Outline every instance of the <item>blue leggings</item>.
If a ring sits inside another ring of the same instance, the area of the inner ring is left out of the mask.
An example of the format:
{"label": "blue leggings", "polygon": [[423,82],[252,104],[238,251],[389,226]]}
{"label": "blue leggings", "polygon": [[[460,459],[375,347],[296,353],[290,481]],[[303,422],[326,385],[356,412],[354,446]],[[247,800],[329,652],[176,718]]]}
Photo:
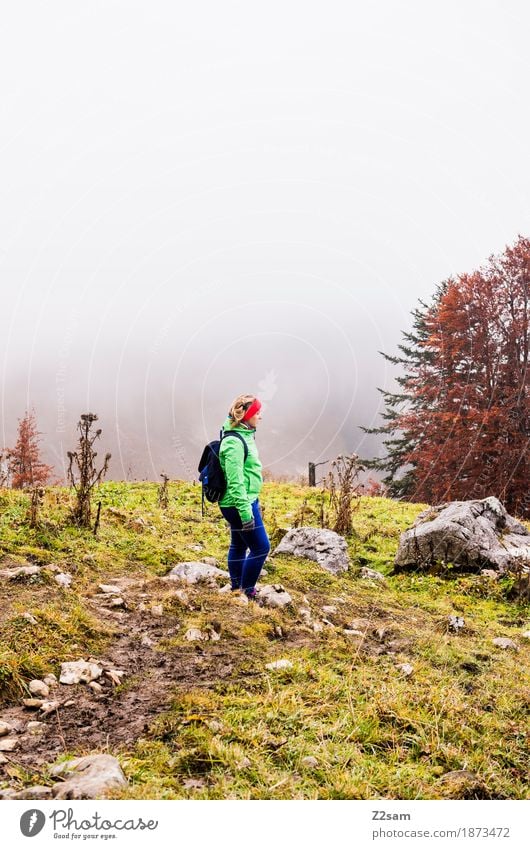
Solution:
{"label": "blue leggings", "polygon": [[[255,520],[255,530],[241,531],[242,523],[238,510],[234,507],[220,507],[221,513],[230,525],[231,531],[231,540],[228,555],[228,567],[232,585],[232,589],[252,590],[255,586],[266,558],[270,550],[270,542],[261,515],[258,497],[252,504],[252,510]],[[247,549],[251,550],[247,556]]]}

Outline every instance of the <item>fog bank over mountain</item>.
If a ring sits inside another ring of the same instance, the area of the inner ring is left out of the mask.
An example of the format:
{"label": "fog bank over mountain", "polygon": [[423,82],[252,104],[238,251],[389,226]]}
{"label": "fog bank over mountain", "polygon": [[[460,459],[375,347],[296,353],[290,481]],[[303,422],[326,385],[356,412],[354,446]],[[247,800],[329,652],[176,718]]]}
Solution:
{"label": "fog bank over mountain", "polygon": [[6,9],[0,56],[0,78],[6,97],[0,122],[2,201],[0,205],[0,365],[1,371],[0,446],[15,443],[17,418],[34,405],[47,459],[62,476],[80,412],[97,412],[102,426],[101,455],[111,450],[110,478],[195,478],[202,445],[215,437],[236,394],[256,393],[264,404],[257,436],[263,465],[275,474],[305,474],[308,464],[351,450],[370,457],[381,448],[377,438],[364,435],[358,426],[379,423],[380,386],[390,388],[396,372],[377,352],[394,353],[419,297],[428,301],[440,280],[475,267],[530,228],[526,35],[530,12],[523,2],[449,2],[439,7],[419,2],[250,4],[201,2],[185,8],[165,2],[29,2]]}

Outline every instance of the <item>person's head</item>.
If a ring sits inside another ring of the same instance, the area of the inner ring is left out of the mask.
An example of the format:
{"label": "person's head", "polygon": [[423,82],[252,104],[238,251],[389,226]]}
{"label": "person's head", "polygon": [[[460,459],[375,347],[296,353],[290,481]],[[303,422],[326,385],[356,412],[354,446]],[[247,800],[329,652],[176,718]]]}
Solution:
{"label": "person's head", "polygon": [[237,397],[232,404],[228,414],[231,420],[231,426],[247,425],[252,428],[256,428],[261,416],[261,402],[253,395],[245,394]]}

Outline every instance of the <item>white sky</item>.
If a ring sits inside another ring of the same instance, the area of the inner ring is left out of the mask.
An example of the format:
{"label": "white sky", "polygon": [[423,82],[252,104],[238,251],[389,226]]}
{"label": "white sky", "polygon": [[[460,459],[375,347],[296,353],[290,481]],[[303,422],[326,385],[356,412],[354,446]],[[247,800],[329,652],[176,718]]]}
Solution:
{"label": "white sky", "polygon": [[393,374],[377,350],[394,351],[418,298],[429,299],[437,283],[451,274],[471,270],[530,229],[528,6],[522,2],[283,2],[134,2],[130,0],[25,2],[4,7],[0,47],[0,275],[1,445],[13,444],[18,417],[34,404],[48,459],[61,471],[66,450],[73,447],[79,412],[98,412],[103,433],[101,452],[112,450],[111,477],[194,477],[203,443],[216,436],[234,396],[242,392],[258,393],[264,404],[258,439],[263,465],[278,473],[306,471],[307,463],[351,449],[369,457],[379,445],[357,427],[379,422],[379,386],[391,386]]}

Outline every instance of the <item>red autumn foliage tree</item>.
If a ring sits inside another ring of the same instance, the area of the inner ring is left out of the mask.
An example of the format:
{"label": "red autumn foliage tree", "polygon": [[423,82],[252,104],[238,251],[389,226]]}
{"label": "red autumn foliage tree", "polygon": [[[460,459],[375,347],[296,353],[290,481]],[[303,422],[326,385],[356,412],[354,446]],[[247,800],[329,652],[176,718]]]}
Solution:
{"label": "red autumn foliage tree", "polygon": [[36,486],[45,486],[54,468],[42,462],[40,458],[40,433],[37,429],[35,411],[25,413],[23,418],[19,419],[17,443],[14,448],[7,450],[8,471],[11,481],[11,486],[16,489],[26,488]]}
{"label": "red autumn foliage tree", "polygon": [[438,503],[453,499],[483,498],[493,494],[499,497],[510,512],[523,517],[530,517],[530,499],[528,490],[530,432],[529,351],[530,240],[520,236],[515,244],[498,257],[491,256],[487,265],[477,271],[446,281],[438,296],[422,316],[422,336],[417,338],[416,355],[408,364],[408,373],[402,381],[404,405],[398,414],[393,410],[391,423],[385,432],[401,432],[399,464],[409,468],[401,492],[408,500]]}

